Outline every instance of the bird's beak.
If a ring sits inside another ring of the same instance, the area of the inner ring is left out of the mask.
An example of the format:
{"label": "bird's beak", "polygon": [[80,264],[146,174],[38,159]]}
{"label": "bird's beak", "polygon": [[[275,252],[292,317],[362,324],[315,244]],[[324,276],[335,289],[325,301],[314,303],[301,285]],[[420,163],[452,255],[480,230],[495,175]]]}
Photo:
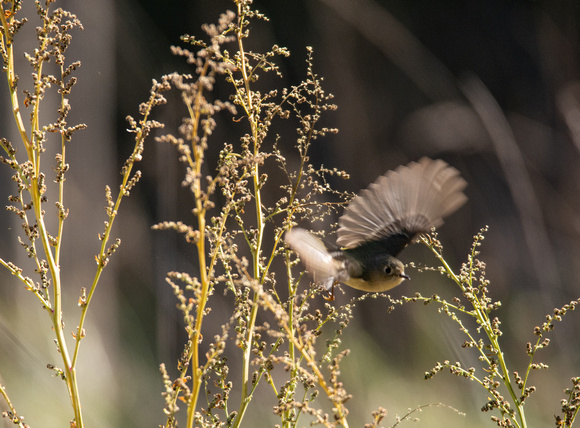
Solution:
{"label": "bird's beak", "polygon": [[403,273],[404,274],[401,274],[398,276],[404,279],[411,280],[411,278],[407,275]]}

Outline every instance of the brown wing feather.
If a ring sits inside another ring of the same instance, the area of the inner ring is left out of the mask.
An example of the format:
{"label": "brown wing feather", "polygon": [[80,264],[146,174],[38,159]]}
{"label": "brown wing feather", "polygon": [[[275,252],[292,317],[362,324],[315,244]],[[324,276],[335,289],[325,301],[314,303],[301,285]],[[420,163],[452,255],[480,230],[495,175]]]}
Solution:
{"label": "brown wing feather", "polygon": [[425,232],[434,226],[440,226],[443,222],[443,217],[450,215],[465,203],[467,199],[462,190],[468,185],[456,169],[441,160],[422,159],[388,172],[379,178],[352,200],[339,220],[339,224],[337,244],[342,247],[351,249],[370,241],[382,241],[388,243],[389,237],[403,234],[412,239],[416,234]]}

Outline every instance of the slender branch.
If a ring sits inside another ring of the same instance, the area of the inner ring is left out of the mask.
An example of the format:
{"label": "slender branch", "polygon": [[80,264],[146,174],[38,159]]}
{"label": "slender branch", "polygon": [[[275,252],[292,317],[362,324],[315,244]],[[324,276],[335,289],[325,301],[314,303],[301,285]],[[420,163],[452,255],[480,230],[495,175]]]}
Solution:
{"label": "slender branch", "polygon": [[0,393],[8,406],[9,412],[3,412],[3,416],[9,419],[9,421],[16,425],[20,428],[28,428],[28,426],[23,423],[23,417],[19,416],[14,407],[8,395],[4,386],[0,383]]}

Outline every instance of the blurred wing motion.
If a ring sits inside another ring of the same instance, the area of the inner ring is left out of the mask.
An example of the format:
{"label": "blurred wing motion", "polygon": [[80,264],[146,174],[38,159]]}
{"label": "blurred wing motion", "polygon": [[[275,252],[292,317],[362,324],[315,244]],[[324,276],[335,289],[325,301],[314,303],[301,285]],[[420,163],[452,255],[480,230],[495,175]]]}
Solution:
{"label": "blurred wing motion", "polygon": [[389,254],[395,256],[419,233],[427,232],[434,226],[441,226],[444,217],[451,214],[464,204],[467,199],[463,192],[467,184],[456,169],[441,160],[422,159],[417,162],[412,162],[406,166],[401,166],[384,174],[352,200],[339,220],[339,224],[337,244],[347,249],[353,249],[367,243],[374,247],[378,244]]}
{"label": "blurred wing motion", "polygon": [[298,228],[294,228],[285,234],[285,241],[294,251],[298,253],[307,270],[312,277],[315,283],[320,283],[326,290],[330,289],[335,281],[343,281],[349,278],[346,271],[344,262],[334,258],[320,239],[306,230]]}

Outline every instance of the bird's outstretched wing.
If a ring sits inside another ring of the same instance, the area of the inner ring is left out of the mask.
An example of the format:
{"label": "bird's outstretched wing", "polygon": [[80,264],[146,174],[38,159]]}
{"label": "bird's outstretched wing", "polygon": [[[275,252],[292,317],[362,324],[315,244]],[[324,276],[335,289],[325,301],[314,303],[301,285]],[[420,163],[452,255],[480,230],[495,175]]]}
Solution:
{"label": "bird's outstretched wing", "polygon": [[456,169],[441,160],[422,159],[417,162],[413,162],[384,174],[352,200],[339,220],[337,245],[347,249],[353,249],[365,243],[375,242],[380,245],[391,255],[396,255],[419,233],[428,232],[432,226],[441,226],[444,217],[451,214],[464,204],[467,199],[463,191],[467,184]]}

